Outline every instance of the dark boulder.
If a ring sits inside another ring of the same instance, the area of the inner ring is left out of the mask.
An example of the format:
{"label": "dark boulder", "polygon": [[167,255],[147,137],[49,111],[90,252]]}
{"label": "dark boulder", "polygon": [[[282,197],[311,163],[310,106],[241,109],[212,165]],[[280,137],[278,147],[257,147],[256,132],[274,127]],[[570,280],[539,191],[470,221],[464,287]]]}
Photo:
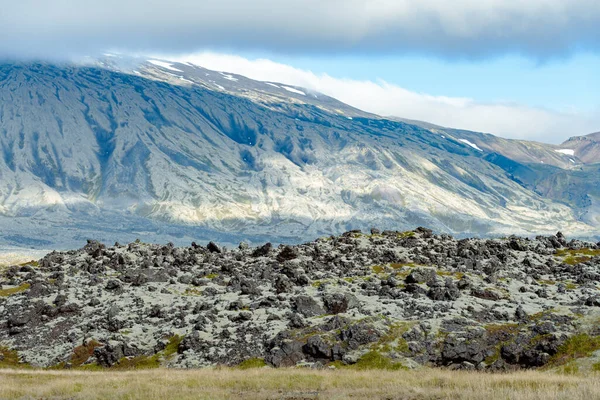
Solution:
{"label": "dark boulder", "polygon": [[321,315],[325,314],[325,311],[312,297],[303,295],[297,297],[293,300],[294,304],[294,311],[299,313],[306,317],[312,317]]}

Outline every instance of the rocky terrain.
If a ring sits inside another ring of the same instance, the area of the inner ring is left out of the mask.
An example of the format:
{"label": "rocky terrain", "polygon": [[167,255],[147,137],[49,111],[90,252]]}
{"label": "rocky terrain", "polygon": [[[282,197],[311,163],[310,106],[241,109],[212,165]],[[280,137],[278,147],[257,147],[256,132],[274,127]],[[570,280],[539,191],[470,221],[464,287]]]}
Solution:
{"label": "rocky terrain", "polygon": [[61,368],[144,368],[161,366],[189,368],[218,365],[258,365],[285,366],[417,368],[421,366],[500,370],[565,365],[600,348],[600,270],[600,244],[568,240],[561,234],[538,238],[458,239],[423,228],[412,231],[353,231],[295,246],[265,244],[252,248],[243,243],[232,250],[211,242],[206,246],[193,243],[188,247],[140,243],[108,246],[92,240],[79,250],[50,253],[38,261],[4,268],[0,278],[0,366],[21,365]]}

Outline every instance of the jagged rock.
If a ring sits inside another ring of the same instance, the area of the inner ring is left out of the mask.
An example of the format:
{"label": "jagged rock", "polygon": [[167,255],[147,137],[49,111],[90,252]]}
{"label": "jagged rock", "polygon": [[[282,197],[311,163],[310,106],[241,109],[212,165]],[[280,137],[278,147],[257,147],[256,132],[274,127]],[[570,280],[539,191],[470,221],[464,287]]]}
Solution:
{"label": "jagged rock", "polygon": [[442,357],[442,364],[446,365],[467,362],[472,363],[476,365],[483,361],[490,355],[492,351],[487,344],[484,337],[486,331],[475,329],[464,333],[452,334],[448,335],[444,341],[441,355]]}
{"label": "jagged rock", "polygon": [[366,322],[362,321],[356,324],[352,325],[345,329],[342,329],[339,336],[341,340],[347,343],[350,349],[356,349],[363,345],[378,341],[382,335],[380,331],[374,326]]}
{"label": "jagged rock", "polygon": [[105,288],[110,291],[114,291],[118,290],[122,288],[122,284],[118,281],[113,279],[108,281]]}
{"label": "jagged rock", "polygon": [[294,310],[299,313],[306,317],[312,317],[325,314],[325,310],[311,297],[307,296],[299,296],[294,299]]}
{"label": "jagged rock", "polygon": [[471,290],[471,295],[478,298],[487,300],[491,300],[495,301],[500,300],[504,298],[503,294],[491,289],[483,288],[475,288]]}
{"label": "jagged rock", "polygon": [[267,243],[264,245],[256,249],[252,252],[252,257],[264,257],[268,255],[272,248],[272,244],[271,243]]}
{"label": "jagged rock", "polygon": [[298,255],[296,251],[290,246],[285,246],[280,252],[277,257],[277,261],[282,262],[292,260],[298,257]]}
{"label": "jagged rock", "polygon": [[269,352],[264,360],[275,367],[289,367],[294,366],[306,357],[303,351],[303,343],[299,341],[290,339],[283,337],[276,337],[271,344]]}
{"label": "jagged rock", "polygon": [[328,314],[336,314],[345,313],[349,309],[357,307],[359,304],[358,299],[354,295],[345,293],[335,293],[335,294],[324,295],[323,301]]}
{"label": "jagged rock", "polygon": [[427,295],[430,299],[438,301],[452,301],[458,299],[460,296],[460,291],[456,285],[451,279],[447,279],[443,285],[439,282],[432,283],[428,292],[427,291]]}
{"label": "jagged rock", "polygon": [[220,247],[218,245],[211,241],[212,242],[209,242],[207,246],[207,250],[212,253],[221,253],[222,251]]}

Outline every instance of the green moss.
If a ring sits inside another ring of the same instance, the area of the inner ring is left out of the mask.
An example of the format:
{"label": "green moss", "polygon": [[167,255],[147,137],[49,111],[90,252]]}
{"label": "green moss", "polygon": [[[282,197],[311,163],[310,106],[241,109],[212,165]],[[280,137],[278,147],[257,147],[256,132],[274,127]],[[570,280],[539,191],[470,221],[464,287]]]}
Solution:
{"label": "green moss", "polygon": [[312,288],[313,287],[318,288],[327,283],[327,281],[317,280],[316,280],[311,283]]}
{"label": "green moss", "polygon": [[177,353],[179,346],[183,339],[183,336],[177,335],[173,335],[175,336],[170,337],[167,345],[163,351],[162,352],[165,357],[169,357],[176,353]]}
{"label": "green moss", "polygon": [[600,362],[599,362],[592,364],[592,371],[596,372],[600,372]]}
{"label": "green moss", "polygon": [[502,345],[503,346],[511,341],[512,341],[519,331],[519,324],[489,324],[484,327],[488,336],[495,342],[498,342],[494,347],[494,351],[491,355],[487,356],[484,362],[488,365],[492,364],[500,358]]}
{"label": "green moss", "polygon": [[39,262],[34,260],[33,260],[19,264],[19,266],[24,266],[39,267]]}
{"label": "green moss", "polygon": [[379,265],[376,265],[371,267],[372,271],[377,274],[381,274],[385,272],[385,268],[384,267]]}
{"label": "green moss", "polygon": [[389,352],[393,351],[401,353],[407,353],[409,350],[407,341],[401,336],[416,324],[414,322],[396,322],[391,324],[386,334],[381,337],[377,343],[372,346],[372,349],[385,352]]}
{"label": "green moss", "polygon": [[362,356],[355,364],[351,365],[351,369],[366,370],[374,369],[393,370],[405,370],[408,368],[401,363],[395,362],[389,358],[384,356],[377,351],[372,350]]}
{"label": "green moss", "polygon": [[550,338],[554,335],[551,334],[538,334],[530,339],[529,344],[529,346],[533,347],[542,341]]}
{"label": "green moss", "polygon": [[567,249],[563,249],[557,250],[555,254],[556,256],[577,255],[584,255],[592,257],[599,256],[600,256],[600,249],[594,249],[585,248],[576,250]]}
{"label": "green moss", "polygon": [[93,364],[87,364],[83,365],[78,368],[77,369],[85,371],[103,371],[106,369],[96,363],[91,363]]}
{"label": "green moss", "polygon": [[436,270],[436,275],[443,277],[452,277],[457,280],[459,280],[463,278],[465,274],[461,272],[455,272],[439,270]]}
{"label": "green moss", "polygon": [[0,369],[5,368],[17,369],[28,368],[32,368],[27,364],[21,362],[17,351],[10,349],[6,347],[0,346]]}
{"label": "green moss", "polygon": [[194,288],[186,288],[186,289],[183,294],[185,296],[202,296],[202,290]]}
{"label": "green moss", "polygon": [[566,290],[573,290],[577,289],[578,285],[574,283],[570,282],[568,283],[566,283],[565,286]]}
{"label": "green moss", "polygon": [[29,283],[24,283],[20,285],[20,286],[12,288],[4,289],[0,289],[0,297],[7,297],[11,295],[17,294],[29,289],[30,285]]}
{"label": "green moss", "polygon": [[587,334],[578,334],[572,336],[568,339],[558,348],[558,352],[551,358],[549,365],[564,365],[576,359],[591,356],[592,353],[600,349],[600,336],[591,336]]}
{"label": "green moss", "polygon": [[502,344],[499,344],[494,347],[494,353],[491,355],[485,358],[484,362],[486,363],[484,364],[490,365],[497,361],[499,358],[500,360]]}
{"label": "green moss", "polygon": [[348,365],[338,360],[339,361],[334,361],[327,364],[327,366],[337,368],[335,369],[340,369],[347,368],[348,366]]}
{"label": "green moss", "polygon": [[562,258],[564,263],[570,265],[575,265],[581,263],[586,262],[590,260],[594,257],[600,256],[600,250],[594,249],[585,248],[585,249],[574,250],[566,249],[557,250],[554,256]]}
{"label": "green moss", "polygon": [[263,358],[253,358],[242,361],[236,368],[246,370],[244,369],[262,368],[266,366],[267,366],[267,364]]}
{"label": "green moss", "polygon": [[147,356],[143,355],[130,358],[125,357],[119,360],[118,363],[112,366],[111,369],[117,370],[142,369],[152,369],[160,367],[160,357],[156,354],[152,356]]}
{"label": "green moss", "polygon": [[219,274],[215,273],[213,273],[206,275],[205,278],[210,279],[211,279],[211,280],[216,278],[219,277]]}
{"label": "green moss", "polygon": [[555,313],[558,311],[555,309],[551,309],[547,310],[533,314],[528,317],[530,321],[537,321],[542,320],[544,319],[551,314]]}
{"label": "green moss", "polygon": [[404,231],[406,232],[401,232],[397,233],[397,238],[404,239],[404,238],[413,237],[415,236],[415,232],[413,231]]}

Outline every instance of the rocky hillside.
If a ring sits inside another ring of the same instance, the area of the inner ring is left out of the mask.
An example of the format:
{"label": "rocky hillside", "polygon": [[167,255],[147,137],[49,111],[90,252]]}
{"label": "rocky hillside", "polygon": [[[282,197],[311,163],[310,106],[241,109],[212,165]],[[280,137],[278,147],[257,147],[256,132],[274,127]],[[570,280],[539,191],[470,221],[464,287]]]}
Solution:
{"label": "rocky hillside", "polygon": [[416,368],[421,365],[500,370],[549,366],[577,367],[578,357],[588,357],[600,348],[600,272],[600,244],[568,240],[561,234],[531,239],[512,237],[497,239],[456,239],[421,228],[406,232],[372,230],[370,234],[353,231],[295,246],[272,246],[225,248],[211,242],[206,246],[193,243],[188,247],[134,243],[109,246],[91,240],[80,250],[51,253],[38,261],[4,269],[0,279],[0,366],[27,364],[34,366],[65,368],[197,367],[215,365],[269,365],[277,367],[300,365],[350,367]]}
{"label": "rocky hillside", "polygon": [[230,243],[244,238],[256,243],[268,240],[294,243],[375,225],[385,229],[411,229],[422,224],[441,232],[465,235],[541,234],[562,231],[590,238],[598,234],[600,203],[593,188],[600,175],[592,165],[585,171],[588,181],[572,176],[587,164],[553,146],[505,140],[486,135],[416,123],[391,120],[363,112],[321,94],[274,82],[257,82],[241,76],[209,70],[193,65],[163,61],[110,56],[85,64],[0,64],[0,226],[3,230],[0,245],[72,248],[88,237],[125,241],[140,237],[159,242],[189,243],[193,238],[216,239],[226,234]]}

